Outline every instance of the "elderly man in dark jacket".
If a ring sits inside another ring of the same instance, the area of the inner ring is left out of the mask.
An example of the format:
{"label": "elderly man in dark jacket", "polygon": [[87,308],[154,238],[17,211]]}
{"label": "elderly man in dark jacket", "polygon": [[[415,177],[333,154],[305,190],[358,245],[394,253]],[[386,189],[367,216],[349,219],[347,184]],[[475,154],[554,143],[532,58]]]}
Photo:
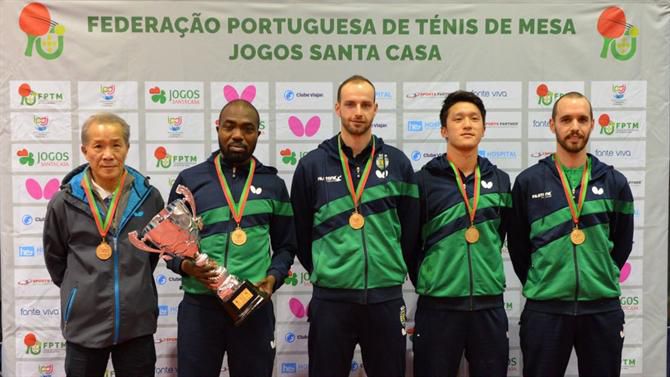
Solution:
{"label": "elderly man in dark jacket", "polygon": [[125,165],[129,144],[129,126],[123,119],[113,114],[102,113],[91,116],[83,125],[81,151],[89,163],[76,168],[66,176],[60,191],[49,203],[43,233],[45,263],[54,283],[60,287],[62,320],[61,325],[66,342],[65,370],[68,376],[103,376],[111,353],[116,376],[154,376],[156,357],[153,337],[157,324],[157,295],[152,273],[158,261],[158,255],[145,253],[131,246],[128,240],[128,232],[141,229],[164,205],[160,193],[137,171]]}

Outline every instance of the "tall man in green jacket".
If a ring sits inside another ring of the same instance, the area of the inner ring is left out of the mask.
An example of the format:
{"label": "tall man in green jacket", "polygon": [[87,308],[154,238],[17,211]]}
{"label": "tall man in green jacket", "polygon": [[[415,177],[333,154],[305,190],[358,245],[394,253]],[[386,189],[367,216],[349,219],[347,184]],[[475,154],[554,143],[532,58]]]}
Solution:
{"label": "tall man in green jacket", "polygon": [[520,334],[525,376],[564,375],[573,346],[577,354],[579,375],[616,376],[620,375],[621,357],[624,338],[624,314],[619,301],[621,292],[619,282],[620,270],[631,252],[633,235],[633,197],[626,178],[619,172],[586,152],[589,137],[594,127],[592,108],[587,98],[579,93],[570,91],[555,102],[549,127],[556,136],[557,144],[555,153],[522,172],[516,179],[513,190],[514,224],[509,233],[509,250],[515,271],[523,285],[523,294],[527,299],[520,321]]}
{"label": "tall man in green jacket", "polygon": [[416,242],[418,194],[409,160],[402,152],[372,135],[371,127],[377,108],[373,83],[361,76],[353,76],[340,84],[335,110],[341,119],[341,132],[301,159],[294,175],[291,194],[298,242],[298,259],[310,273],[314,289],[309,308],[310,327],[308,344],[310,376],[345,376],[349,374],[355,345],[359,342],[367,376],[402,376],[405,372],[406,335],[405,324],[406,310],[402,295],[402,285],[406,279],[408,254]]}

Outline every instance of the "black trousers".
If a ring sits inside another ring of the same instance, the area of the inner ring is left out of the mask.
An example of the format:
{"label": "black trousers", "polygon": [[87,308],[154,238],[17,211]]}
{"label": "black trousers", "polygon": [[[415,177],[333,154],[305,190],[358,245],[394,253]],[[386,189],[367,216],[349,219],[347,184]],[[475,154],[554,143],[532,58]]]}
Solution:
{"label": "black trousers", "polygon": [[564,376],[573,346],[578,359],[578,370],[580,376],[620,376],[622,351],[624,336],[623,328],[624,322],[624,313],[622,309],[606,312],[573,316],[540,312],[524,309],[520,321],[520,336],[523,359],[523,376]]}
{"label": "black trousers", "polygon": [[220,376],[224,354],[226,352],[230,376],[271,376],[275,357],[274,329],[275,321],[272,302],[267,303],[250,315],[240,327],[235,327],[232,321],[223,308],[217,297],[206,295],[195,295],[186,293],[178,308],[178,376],[183,377],[195,377]]}
{"label": "black trousers", "polygon": [[379,376],[389,377],[405,375],[406,336],[405,323],[405,304],[402,298],[375,304],[361,304],[331,301],[316,298],[312,298],[309,305],[309,320],[310,324],[308,340],[309,376],[348,376],[351,370],[353,355],[356,344],[360,344],[364,371],[368,377]]}
{"label": "black trousers", "polygon": [[111,353],[115,376],[121,377],[143,377],[154,376],[156,359],[155,347],[153,335],[146,335],[112,346],[99,349],[87,348],[70,342],[66,342],[65,372],[68,377],[103,377]]}
{"label": "black trousers", "polygon": [[468,362],[470,376],[506,376],[509,357],[508,322],[505,310],[501,308],[495,308],[471,311],[436,310],[421,304],[419,299],[415,320],[415,333],[413,337],[414,363],[414,376],[457,376],[463,352]]}

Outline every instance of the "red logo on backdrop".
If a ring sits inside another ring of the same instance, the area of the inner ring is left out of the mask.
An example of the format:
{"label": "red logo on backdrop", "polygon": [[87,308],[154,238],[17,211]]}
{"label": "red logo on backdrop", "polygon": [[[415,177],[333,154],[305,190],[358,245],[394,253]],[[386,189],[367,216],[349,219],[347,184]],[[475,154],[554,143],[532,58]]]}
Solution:
{"label": "red logo on backdrop", "polygon": [[25,56],[32,57],[34,48],[43,59],[52,60],[57,58],[63,53],[65,27],[52,19],[49,9],[43,4],[37,2],[33,2],[25,6],[22,10],[19,17],[19,27],[28,37],[26,48],[24,52]]}
{"label": "red logo on backdrop", "polygon": [[615,60],[624,61],[631,59],[635,55],[637,46],[637,39],[639,35],[639,28],[627,22],[626,16],[623,10],[616,6],[612,6],[605,9],[598,18],[597,29],[600,35],[604,38],[600,56],[603,59],[607,58],[610,51]]}

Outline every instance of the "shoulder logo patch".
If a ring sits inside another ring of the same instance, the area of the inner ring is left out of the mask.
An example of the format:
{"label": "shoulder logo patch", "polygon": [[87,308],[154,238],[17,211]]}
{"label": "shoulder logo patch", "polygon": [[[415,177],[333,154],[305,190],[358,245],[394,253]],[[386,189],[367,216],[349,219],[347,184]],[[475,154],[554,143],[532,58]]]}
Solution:
{"label": "shoulder logo patch", "polygon": [[543,192],[532,194],[531,195],[531,199],[548,199],[552,197],[552,192],[550,191],[548,192]]}
{"label": "shoulder logo patch", "polygon": [[321,176],[317,177],[317,181],[322,182],[330,183],[341,182],[342,180],[342,175],[335,175],[333,176],[324,176],[326,177]]}

